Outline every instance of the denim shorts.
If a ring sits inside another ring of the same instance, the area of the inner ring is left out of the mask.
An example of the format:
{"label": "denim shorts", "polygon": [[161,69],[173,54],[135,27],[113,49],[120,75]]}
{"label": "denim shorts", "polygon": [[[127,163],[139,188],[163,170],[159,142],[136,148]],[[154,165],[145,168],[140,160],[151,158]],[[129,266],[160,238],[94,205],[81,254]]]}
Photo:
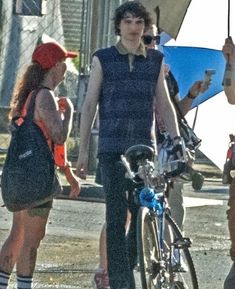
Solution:
{"label": "denim shorts", "polygon": [[29,215],[32,217],[37,216],[44,217],[48,216],[49,213],[52,207],[53,201],[53,200],[49,201],[48,201],[44,203],[33,208],[27,210]]}

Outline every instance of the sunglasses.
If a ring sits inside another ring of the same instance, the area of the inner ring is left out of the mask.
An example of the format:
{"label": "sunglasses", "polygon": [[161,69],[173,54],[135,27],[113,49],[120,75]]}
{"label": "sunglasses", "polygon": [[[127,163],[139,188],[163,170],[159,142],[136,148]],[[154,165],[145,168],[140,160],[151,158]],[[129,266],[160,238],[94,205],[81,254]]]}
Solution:
{"label": "sunglasses", "polygon": [[143,36],[142,38],[145,45],[148,45],[152,43],[152,41],[155,41],[157,45],[160,43],[160,35],[155,36],[147,35],[143,35]]}

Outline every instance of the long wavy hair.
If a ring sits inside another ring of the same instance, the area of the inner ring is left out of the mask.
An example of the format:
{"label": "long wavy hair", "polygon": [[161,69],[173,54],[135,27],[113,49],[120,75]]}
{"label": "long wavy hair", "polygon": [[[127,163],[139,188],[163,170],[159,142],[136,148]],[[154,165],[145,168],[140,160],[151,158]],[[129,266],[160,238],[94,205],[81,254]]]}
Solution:
{"label": "long wavy hair", "polygon": [[121,22],[121,20],[125,17],[127,13],[129,13],[135,17],[142,18],[144,19],[145,27],[147,28],[151,26],[152,22],[152,20],[150,14],[142,4],[138,1],[129,1],[124,3],[115,10],[114,17],[113,17],[115,33],[116,35],[120,35],[120,31],[119,26]]}
{"label": "long wavy hair", "polygon": [[38,88],[39,88],[48,70],[44,70],[39,64],[35,63],[34,63],[29,66],[18,83],[13,93],[13,94],[10,105],[11,109],[9,115],[9,119],[10,119],[15,116],[20,116],[21,112],[29,94],[29,93]]}

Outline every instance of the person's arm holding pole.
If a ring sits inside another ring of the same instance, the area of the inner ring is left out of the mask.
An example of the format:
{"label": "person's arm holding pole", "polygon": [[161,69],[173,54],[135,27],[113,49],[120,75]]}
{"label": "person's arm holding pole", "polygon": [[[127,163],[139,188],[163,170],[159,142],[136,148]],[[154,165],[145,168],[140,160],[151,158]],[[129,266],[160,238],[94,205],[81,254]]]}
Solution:
{"label": "person's arm holding pole", "polygon": [[226,69],[225,67],[224,81],[223,83],[224,87],[224,91],[230,104],[235,104],[235,46],[231,37],[227,37],[229,38],[226,38],[225,43],[222,49],[225,58],[227,62]]}

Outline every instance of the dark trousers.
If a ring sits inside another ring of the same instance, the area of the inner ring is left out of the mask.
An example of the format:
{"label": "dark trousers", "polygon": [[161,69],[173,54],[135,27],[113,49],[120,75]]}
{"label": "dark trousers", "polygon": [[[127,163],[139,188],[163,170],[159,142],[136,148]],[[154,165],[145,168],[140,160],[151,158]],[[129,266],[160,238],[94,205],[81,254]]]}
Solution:
{"label": "dark trousers", "polygon": [[[99,159],[100,163],[102,180],[104,190],[106,198],[106,213],[107,235],[107,245],[108,267],[109,280],[111,289],[134,289],[135,286],[133,274],[133,270],[136,264],[136,257],[137,253],[136,244],[136,223],[138,208],[134,206],[129,207],[127,199],[127,191],[130,191],[132,186],[131,181],[125,178],[125,173],[126,171],[120,160],[120,156],[114,155],[116,156],[104,156]],[[131,224],[127,236],[125,228],[128,207],[131,213]]]}

